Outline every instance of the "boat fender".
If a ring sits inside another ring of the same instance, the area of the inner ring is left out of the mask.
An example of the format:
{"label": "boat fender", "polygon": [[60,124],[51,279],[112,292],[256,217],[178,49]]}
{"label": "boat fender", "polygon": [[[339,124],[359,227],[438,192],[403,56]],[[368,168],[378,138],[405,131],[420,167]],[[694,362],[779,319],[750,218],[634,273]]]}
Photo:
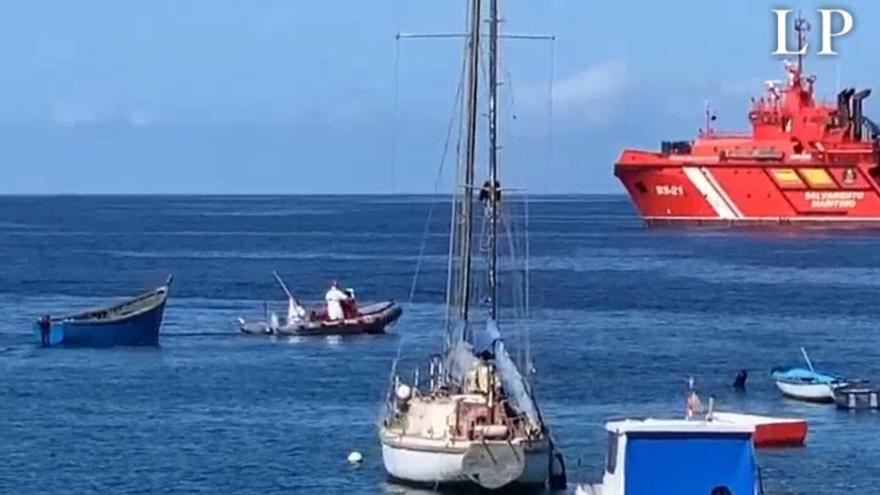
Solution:
{"label": "boat fender", "polygon": [[488,439],[496,439],[507,438],[509,430],[506,425],[498,425],[491,424],[487,425],[474,425],[474,432],[481,437]]}
{"label": "boat fender", "polygon": [[411,398],[412,394],[412,388],[405,384],[400,384],[402,385],[398,386],[395,392],[398,399],[402,402],[407,402]]}

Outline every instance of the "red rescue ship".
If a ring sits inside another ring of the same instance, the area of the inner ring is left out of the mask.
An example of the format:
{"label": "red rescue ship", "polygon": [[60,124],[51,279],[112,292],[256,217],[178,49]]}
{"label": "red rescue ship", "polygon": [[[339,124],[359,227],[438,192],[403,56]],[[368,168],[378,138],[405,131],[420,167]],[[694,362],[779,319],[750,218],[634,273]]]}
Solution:
{"label": "red rescue ship", "polygon": [[[835,103],[818,102],[814,95],[816,78],[804,74],[802,56],[797,63],[786,63],[787,82],[767,82],[766,95],[754,100],[749,116],[752,133],[733,134],[717,132],[711,128],[712,119],[707,111],[706,126],[695,141],[663,142],[660,152],[625,149],[615,167],[615,175],[621,180],[641,215],[649,225],[666,224],[713,224],[736,225],[814,223],[826,225],[868,225],[880,227],[880,127],[863,114],[863,102],[870,94],[870,90],[845,89],[839,93]],[[799,42],[804,43],[805,25],[798,23]]]}

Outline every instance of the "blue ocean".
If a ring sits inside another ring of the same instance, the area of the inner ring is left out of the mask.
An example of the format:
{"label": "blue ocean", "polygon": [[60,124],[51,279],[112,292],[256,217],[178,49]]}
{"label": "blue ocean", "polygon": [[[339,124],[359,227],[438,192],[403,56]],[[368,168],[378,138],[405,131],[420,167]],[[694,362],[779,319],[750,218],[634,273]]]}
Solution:
{"label": "blue ocean", "polygon": [[[449,207],[443,198],[394,196],[217,197],[53,196],[0,198],[0,435],[0,493],[37,494],[233,493],[240,494],[417,493],[385,480],[375,426],[393,359],[401,352],[404,370],[441,348]],[[531,266],[531,346],[539,401],[567,460],[570,483],[600,480],[605,448],[604,420],[624,416],[683,416],[685,383],[692,375],[703,396],[715,395],[717,409],[807,417],[811,425],[806,447],[758,451],[766,489],[777,493],[810,494],[875,493],[880,482],[880,417],[783,399],[768,377],[771,367],[800,364],[800,346],[806,347],[818,369],[880,379],[877,316],[880,305],[880,243],[875,232],[807,230],[646,230],[624,196],[532,197],[530,208]],[[394,299],[405,303],[405,313],[389,335],[341,339],[268,339],[239,335],[236,319],[262,317],[264,304],[283,312],[285,298],[271,276],[276,269],[303,300],[320,300],[331,278],[355,289],[360,300]],[[159,348],[40,349],[30,327],[37,317],[87,308],[159,286],[170,273],[175,278]],[[730,385],[741,367],[751,372],[746,393],[736,393]],[[366,458],[361,467],[349,467],[345,457],[355,449]],[[422,265],[413,301],[408,301],[418,260]],[[426,220],[433,207],[424,255],[420,256]]]}

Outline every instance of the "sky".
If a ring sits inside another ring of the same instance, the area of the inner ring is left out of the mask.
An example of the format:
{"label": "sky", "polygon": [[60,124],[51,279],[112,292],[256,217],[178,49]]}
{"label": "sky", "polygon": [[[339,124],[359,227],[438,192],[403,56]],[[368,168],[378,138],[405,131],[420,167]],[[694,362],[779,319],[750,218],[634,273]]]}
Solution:
{"label": "sky", "polygon": [[[463,32],[466,0],[325,0],[318,2],[283,0],[32,0],[6,4],[0,16],[0,194],[184,194],[445,193],[453,183],[454,147],[442,162],[448,127],[457,128],[456,94],[461,73],[462,40],[396,40],[395,33]],[[783,78],[781,59],[772,55],[776,35],[773,8],[801,9],[813,25],[812,42],[819,43],[818,4],[788,0],[736,2],[616,0],[502,0],[504,33],[554,34],[555,41],[502,41],[501,132],[502,183],[536,193],[622,193],[611,171],[623,147],[656,148],[661,140],[691,139],[700,127],[707,101],[718,115],[717,128],[745,129],[749,97],[761,95],[763,80]],[[876,87],[880,77],[874,33],[880,30],[880,2],[840,0],[833,6],[850,10],[855,18],[854,32],[836,41],[837,57],[816,57],[814,45],[806,67],[819,76],[819,94],[832,98],[839,86]],[[880,115],[879,93],[866,102],[867,114]]]}

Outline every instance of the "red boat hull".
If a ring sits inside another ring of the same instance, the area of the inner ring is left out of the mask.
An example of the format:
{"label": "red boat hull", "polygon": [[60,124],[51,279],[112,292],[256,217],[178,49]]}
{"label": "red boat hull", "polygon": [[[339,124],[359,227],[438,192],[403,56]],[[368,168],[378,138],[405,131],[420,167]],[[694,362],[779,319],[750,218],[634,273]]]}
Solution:
{"label": "red boat hull", "polygon": [[722,412],[716,414],[716,420],[724,423],[750,425],[755,427],[753,442],[756,448],[775,447],[783,447],[800,446],[804,444],[808,433],[808,424],[806,420],[794,418],[781,418],[766,416]]}
{"label": "red boat hull", "polygon": [[880,227],[880,193],[865,164],[842,167],[833,167],[808,164],[796,167],[789,165],[707,165],[698,163],[666,164],[651,166],[643,163],[628,165],[625,154],[615,171],[642,217],[649,225],[756,225],[807,224]]}

